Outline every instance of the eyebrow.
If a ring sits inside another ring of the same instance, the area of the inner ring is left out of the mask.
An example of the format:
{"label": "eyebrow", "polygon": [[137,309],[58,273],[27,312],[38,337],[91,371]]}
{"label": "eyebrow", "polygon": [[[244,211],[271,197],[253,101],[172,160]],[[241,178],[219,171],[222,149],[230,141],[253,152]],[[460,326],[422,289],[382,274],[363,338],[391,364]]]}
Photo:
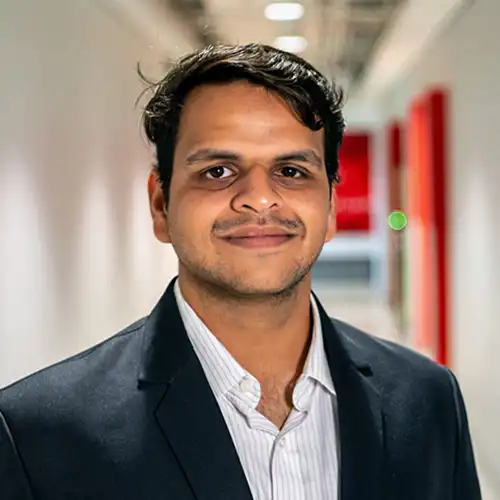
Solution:
{"label": "eyebrow", "polygon": [[230,151],[208,148],[204,148],[199,150],[187,157],[186,162],[188,164],[194,164],[207,161],[222,160],[228,160],[237,161],[241,160],[241,156],[235,153]]}
{"label": "eyebrow", "polygon": [[[241,161],[242,159],[241,155],[228,150],[222,150],[210,148],[205,148],[198,150],[186,158],[186,163],[190,165],[203,162],[220,160]],[[300,150],[292,151],[278,156],[274,158],[274,161],[280,163],[293,161],[311,164],[319,168],[323,168],[323,160],[313,149],[301,149]]]}
{"label": "eyebrow", "polygon": [[319,168],[323,168],[323,161],[319,155],[315,151],[311,149],[303,149],[280,155],[274,159],[275,161],[280,163],[290,161],[298,162],[307,163],[311,164]]}

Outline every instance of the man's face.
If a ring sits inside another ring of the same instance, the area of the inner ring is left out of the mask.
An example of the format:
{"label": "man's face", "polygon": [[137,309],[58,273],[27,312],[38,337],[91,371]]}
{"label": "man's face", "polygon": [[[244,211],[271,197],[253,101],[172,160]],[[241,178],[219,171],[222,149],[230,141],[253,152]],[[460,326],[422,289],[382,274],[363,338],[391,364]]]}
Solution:
{"label": "man's face", "polygon": [[312,131],[302,124],[281,98],[263,88],[243,82],[239,83],[205,85],[194,90],[188,97],[182,112],[175,152],[168,206],[165,211],[162,189],[151,175],[149,188],[155,233],[160,241],[172,244],[179,259],[181,277],[202,282],[236,295],[253,296],[275,295],[289,290],[307,277],[323,246],[335,233],[334,202],[330,200],[329,187],[324,161],[324,131]]}

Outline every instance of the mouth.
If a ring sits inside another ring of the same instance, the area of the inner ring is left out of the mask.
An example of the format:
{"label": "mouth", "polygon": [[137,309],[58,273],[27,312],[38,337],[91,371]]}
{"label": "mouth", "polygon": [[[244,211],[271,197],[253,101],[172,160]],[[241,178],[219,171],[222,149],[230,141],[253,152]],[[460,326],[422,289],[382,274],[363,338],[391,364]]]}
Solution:
{"label": "mouth", "polygon": [[237,246],[243,248],[270,248],[283,245],[296,237],[295,235],[283,234],[277,234],[273,235],[244,236],[232,237],[226,237],[222,239],[233,246]]}
{"label": "mouth", "polygon": [[285,244],[297,236],[281,229],[273,228],[240,228],[232,233],[222,237],[223,240],[231,245],[243,248],[270,248],[280,246]]}

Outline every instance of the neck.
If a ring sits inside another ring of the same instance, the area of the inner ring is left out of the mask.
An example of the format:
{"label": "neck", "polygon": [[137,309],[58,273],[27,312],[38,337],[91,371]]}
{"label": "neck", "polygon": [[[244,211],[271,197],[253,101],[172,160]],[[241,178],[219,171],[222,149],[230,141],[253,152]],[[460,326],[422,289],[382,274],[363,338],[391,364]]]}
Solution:
{"label": "neck", "polygon": [[310,281],[309,276],[291,290],[278,296],[242,297],[200,283],[180,271],[179,276],[179,285],[184,298],[209,329],[241,365],[257,377],[264,374],[287,375],[292,376],[302,370],[309,346],[311,334]]}

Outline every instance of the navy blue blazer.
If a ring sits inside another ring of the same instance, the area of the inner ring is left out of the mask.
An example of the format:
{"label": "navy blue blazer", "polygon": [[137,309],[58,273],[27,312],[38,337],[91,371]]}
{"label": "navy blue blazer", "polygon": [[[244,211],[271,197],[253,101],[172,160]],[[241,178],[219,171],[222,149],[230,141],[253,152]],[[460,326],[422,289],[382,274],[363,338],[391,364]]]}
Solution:
{"label": "navy blue blazer", "polygon": [[[176,305],[172,282],[150,316],[137,322],[108,340],[84,352],[34,374],[0,391],[0,500],[251,500],[251,493],[224,419],[187,336]],[[449,370],[403,347],[372,337],[342,322],[330,319],[320,306],[325,347],[338,397],[340,440],[340,500],[480,500],[480,493],[464,404],[456,379]],[[324,446],[336,446],[325,441]]]}

